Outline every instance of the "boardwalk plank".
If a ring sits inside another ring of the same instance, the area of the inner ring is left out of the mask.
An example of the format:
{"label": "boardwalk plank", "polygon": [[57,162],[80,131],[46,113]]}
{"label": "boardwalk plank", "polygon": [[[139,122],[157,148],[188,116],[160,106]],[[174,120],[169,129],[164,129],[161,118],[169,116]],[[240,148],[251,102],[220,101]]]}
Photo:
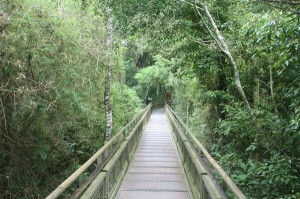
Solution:
{"label": "boardwalk plank", "polygon": [[162,109],[153,111],[151,116],[130,166],[117,194],[116,198],[119,199],[151,199],[186,199],[190,198],[189,190],[180,160],[172,134],[165,115]]}

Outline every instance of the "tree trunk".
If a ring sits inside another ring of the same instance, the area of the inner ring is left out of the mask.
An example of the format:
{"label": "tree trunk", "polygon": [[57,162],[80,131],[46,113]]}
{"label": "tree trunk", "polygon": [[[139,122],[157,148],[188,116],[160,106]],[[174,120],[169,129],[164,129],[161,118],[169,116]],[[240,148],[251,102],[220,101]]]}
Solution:
{"label": "tree trunk", "polygon": [[9,19],[10,21],[9,16],[9,15],[0,10],[0,32],[2,32],[2,36],[3,38],[6,34],[6,30],[8,25],[9,25]]}
{"label": "tree trunk", "polygon": [[150,86],[147,85],[147,89],[145,94],[144,96],[144,100],[146,103],[148,95],[149,94]]}
{"label": "tree trunk", "polygon": [[60,15],[61,13],[61,16],[64,12],[62,4],[62,0],[57,0],[57,9]]}
{"label": "tree trunk", "polygon": [[278,115],[278,111],[276,105],[276,103],[274,95],[274,90],[273,86],[274,82],[273,81],[273,76],[272,67],[269,63],[269,69],[270,81],[269,79],[270,83],[270,88],[272,103],[273,103],[276,114]]}
{"label": "tree trunk", "polygon": [[188,128],[189,120],[189,104],[190,106],[189,100],[187,100],[186,109],[186,125]]}
{"label": "tree trunk", "polygon": [[107,53],[106,62],[107,60],[106,68],[106,72],[105,91],[105,110],[106,122],[105,143],[106,143],[111,139],[112,133],[113,121],[111,105],[111,91],[112,71],[112,66],[113,46],[113,27],[112,12],[112,8],[109,7],[107,10],[108,14],[107,31],[107,36],[106,43]]}
{"label": "tree trunk", "polygon": [[260,95],[259,88],[260,90],[260,77],[258,64],[259,62],[259,57],[255,56],[255,58],[254,56],[252,60],[254,71],[254,82],[255,82],[253,94],[253,102],[254,104],[258,103]]}
{"label": "tree trunk", "polygon": [[[219,69],[217,75],[217,84],[215,87],[216,90],[222,92],[226,93],[227,92],[226,75],[224,72],[225,62],[226,57],[222,55],[222,56],[219,57],[219,63],[218,65]],[[226,100],[221,98],[217,98],[216,104],[217,108],[217,115],[218,119],[222,119],[223,121],[226,117],[226,114],[224,108],[224,104],[228,103],[227,102]]]}
{"label": "tree trunk", "polygon": [[239,93],[242,98],[247,111],[249,114],[251,118],[253,118],[253,114],[250,106],[240,81],[239,72],[235,61],[231,54],[231,53],[227,45],[223,36],[220,32],[217,26],[206,5],[203,5],[205,13],[209,20],[214,30],[216,37],[214,37],[214,38],[223,52],[224,52],[229,59],[230,62],[233,68],[235,84]]}

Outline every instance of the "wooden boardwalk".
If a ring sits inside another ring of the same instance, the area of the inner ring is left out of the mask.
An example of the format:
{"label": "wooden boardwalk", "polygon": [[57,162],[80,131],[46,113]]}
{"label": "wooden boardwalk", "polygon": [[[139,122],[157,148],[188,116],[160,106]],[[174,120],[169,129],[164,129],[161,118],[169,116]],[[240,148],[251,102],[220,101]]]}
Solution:
{"label": "wooden boardwalk", "polygon": [[121,185],[116,197],[118,199],[181,199],[191,198],[187,182],[172,134],[165,115],[162,108],[158,110],[154,110],[151,116],[148,124],[141,139],[130,166]]}

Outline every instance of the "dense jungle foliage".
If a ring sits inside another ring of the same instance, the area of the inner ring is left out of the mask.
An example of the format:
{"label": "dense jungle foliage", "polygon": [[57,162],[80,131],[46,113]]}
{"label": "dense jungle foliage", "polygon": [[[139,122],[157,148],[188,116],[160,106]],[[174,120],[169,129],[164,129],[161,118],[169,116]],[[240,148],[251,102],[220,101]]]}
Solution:
{"label": "dense jungle foliage", "polygon": [[[0,63],[0,175],[0,198],[43,198],[48,194],[79,166],[85,162],[89,157],[103,145],[103,141],[105,129],[104,104],[104,83],[105,75],[103,55],[104,51],[103,42],[105,38],[105,16],[95,14],[93,8],[89,7],[82,9],[81,3],[70,1],[63,2],[63,11],[58,11],[55,1],[42,1],[28,0],[0,1],[1,10]],[[114,120],[114,128],[115,132],[128,122],[135,114],[141,110],[142,103],[135,91],[124,84],[125,76],[124,57],[128,50],[115,38],[115,49],[112,94],[111,98]]]}
{"label": "dense jungle foliage", "polygon": [[172,106],[248,198],[268,198],[295,199],[300,198],[300,37],[300,2],[296,0],[258,0],[160,0],[154,1],[140,0],[0,0],[0,198],[44,198],[64,179],[103,145],[105,130],[105,111],[104,96],[106,69],[106,52],[105,41],[107,33],[105,27],[108,19],[106,8],[112,8],[114,34],[111,102],[113,114],[113,128],[114,132],[129,121],[141,108],[148,97],[159,103],[167,99],[172,101]]}

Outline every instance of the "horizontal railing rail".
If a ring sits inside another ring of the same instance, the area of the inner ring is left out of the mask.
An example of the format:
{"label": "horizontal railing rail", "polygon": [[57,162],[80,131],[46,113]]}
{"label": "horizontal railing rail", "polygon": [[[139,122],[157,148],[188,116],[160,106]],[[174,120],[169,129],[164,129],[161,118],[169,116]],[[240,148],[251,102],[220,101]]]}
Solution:
{"label": "horizontal railing rail", "polygon": [[150,109],[137,124],[132,130],[121,146],[113,157],[108,163],[101,171],[101,172],[86,191],[80,199],[103,199],[114,198],[123,179],[136,149],[143,131],[151,115]]}
{"label": "horizontal railing rail", "polygon": [[[195,198],[213,198],[211,199],[220,198],[227,198],[227,194],[219,185],[215,179],[210,169],[212,167],[216,172],[223,180],[225,182],[225,186],[232,192],[235,198],[242,199],[246,199],[246,197],[239,189],[226,173],[208,152],[205,148],[201,143],[193,134],[171,108],[166,104],[165,107],[165,111],[168,118],[173,131],[176,142],[184,167],[191,189],[192,193]],[[206,166],[209,162],[210,167]]]}
{"label": "horizontal railing rail", "polygon": [[[88,190],[96,186],[95,182],[106,183],[104,187],[103,198],[107,198],[112,194],[112,186],[116,187],[117,183],[113,178],[117,178],[116,175],[120,179],[125,171],[131,157],[137,145],[139,137],[147,122],[150,116],[152,108],[152,104],[149,104],[142,112],[123,128],[114,136],[98,151],[86,162],[79,168],[69,177],[54,190],[51,194],[46,197],[46,199],[55,199],[62,195],[64,191],[70,187],[77,179],[79,182],[79,186],[73,194],[68,196],[70,198],[78,198],[87,187],[89,186]],[[123,162],[119,161],[120,157],[124,159],[123,164],[116,166],[116,162]],[[86,174],[87,170],[92,170],[88,178],[83,179]],[[113,169],[121,166],[125,166],[121,172],[117,169],[113,170]],[[117,170],[122,173],[113,172]],[[84,194],[86,198],[91,198],[86,196],[88,195]],[[103,197],[92,197],[93,198],[102,198]],[[115,176],[112,178],[113,174]]]}

